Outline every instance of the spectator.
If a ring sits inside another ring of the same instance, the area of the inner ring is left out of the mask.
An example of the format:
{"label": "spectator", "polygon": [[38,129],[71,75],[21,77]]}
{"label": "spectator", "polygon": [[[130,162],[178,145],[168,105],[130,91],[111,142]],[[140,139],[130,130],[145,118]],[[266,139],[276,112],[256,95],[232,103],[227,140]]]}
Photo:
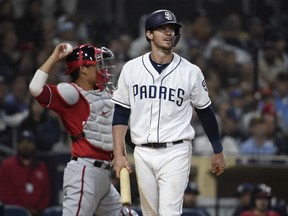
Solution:
{"label": "spectator", "polygon": [[2,0],[0,3],[0,20],[9,19],[13,19],[13,5],[11,1],[9,0]]}
{"label": "spectator", "polygon": [[191,28],[192,28],[193,34],[194,39],[198,40],[200,44],[200,45],[201,53],[208,43],[210,39],[213,35],[211,34],[213,33],[211,23],[208,16],[204,14],[199,14],[193,21]]}
{"label": "spectator", "polygon": [[239,13],[235,13],[231,12],[227,17],[227,18],[233,25],[235,29],[235,33],[237,41],[239,42],[239,46],[242,48],[247,49],[247,41],[249,37],[248,32],[245,31],[243,27],[243,22],[242,17]]}
{"label": "spectator", "polygon": [[183,212],[187,211],[189,212],[193,212],[193,215],[202,216],[208,216],[210,215],[206,209],[198,205],[198,196],[200,193],[200,192],[196,183],[194,182],[189,182],[186,189],[184,193],[183,202]]}
{"label": "spectator", "polygon": [[110,81],[116,86],[117,81],[119,77],[121,70],[123,66],[130,58],[128,54],[128,52],[130,48],[132,42],[132,38],[127,34],[120,34],[120,35],[111,40],[108,48],[114,53],[115,57],[115,69]]}
{"label": "spectator", "polygon": [[272,196],[272,194],[271,187],[263,183],[259,184],[258,184],[252,194],[253,209],[245,211],[239,215],[242,216],[280,216],[280,214],[279,213],[275,211],[270,209],[270,203]]}
{"label": "spectator", "polygon": [[187,19],[186,20],[182,20],[181,25],[182,23],[181,38],[181,39],[177,45],[176,49],[174,50],[177,54],[181,55],[187,59],[188,60],[194,63],[196,56],[199,56],[200,52],[199,47],[199,41],[193,34],[193,23],[191,20]]}
{"label": "spectator", "polygon": [[278,125],[279,120],[273,103],[268,103],[263,106],[263,107],[261,112],[265,122],[266,126],[266,131],[265,133],[267,137],[267,139],[271,140],[276,146],[277,148],[277,155],[288,155],[288,147],[287,143],[288,141],[288,137],[284,135],[283,131],[279,128],[279,123]]}
{"label": "spectator", "polygon": [[240,87],[244,90],[249,92],[253,90],[254,90],[253,81],[254,83],[254,77],[253,70],[254,65],[250,62],[251,63],[245,63],[240,65],[239,71],[240,75],[239,74],[240,80]]}
{"label": "spectator", "polygon": [[[50,110],[45,109],[35,100],[37,99],[32,98],[29,107],[29,114],[27,118],[23,120],[23,122],[19,125],[20,130],[30,130],[34,132],[36,136],[35,137],[35,143],[37,147],[37,150],[42,152],[49,151],[54,147],[52,146],[61,140],[62,130],[62,123],[60,123],[59,117],[55,113]],[[50,129],[53,128],[53,130]]]}
{"label": "spectator", "polygon": [[128,55],[128,51],[131,45],[132,41],[132,39],[130,35],[123,33],[125,34],[121,34],[110,41],[109,48],[114,54],[115,52],[115,57],[117,61],[122,63],[123,65],[126,61],[130,60],[130,57]]}
{"label": "spectator", "polygon": [[206,82],[209,92],[210,97],[213,103],[213,105],[217,110],[221,104],[229,100],[229,94],[222,88],[221,87],[221,79],[220,74],[215,71],[215,70],[211,68],[207,70],[206,70],[205,74],[204,74],[206,78]]}
{"label": "spectator", "polygon": [[250,121],[250,127],[251,133],[247,140],[243,142],[240,146],[240,152],[241,154],[252,155],[272,155],[276,154],[277,150],[277,149],[274,144],[271,140],[267,139],[265,132],[266,132],[266,127],[265,122],[263,117],[259,115],[255,115]]}
{"label": "spectator", "polygon": [[231,111],[234,112],[236,118],[238,118],[240,120],[244,113],[245,97],[245,93],[241,88],[237,88],[232,89],[230,93],[230,95]]}
{"label": "spectator", "polygon": [[0,186],[0,200],[6,205],[10,204],[17,205],[27,208],[33,216],[39,216],[42,211],[49,206],[50,198],[50,186],[49,177],[46,164],[35,157],[36,149],[34,139],[34,135],[29,131],[22,131],[19,136],[18,144],[17,149],[17,155],[9,157],[2,162],[0,169]]}
{"label": "spectator", "polygon": [[236,60],[236,52],[232,50],[227,50],[223,52],[224,61],[223,62],[224,65],[220,72],[223,80],[222,79],[222,84],[223,88],[228,88],[232,85],[234,84],[235,85],[240,83],[241,79],[240,69],[242,64],[237,63]]}
{"label": "spectator", "polygon": [[0,42],[1,47],[0,48],[0,74],[4,76],[7,80],[7,82],[11,82],[15,76],[17,69],[17,64],[20,59],[21,55],[18,45],[18,41],[19,39],[14,29],[13,28],[9,30],[1,33]]}
{"label": "spectator", "polygon": [[241,129],[241,116],[238,112],[237,114],[237,110],[230,107],[227,111],[225,116],[222,120],[222,121],[221,125],[223,126],[222,137],[229,136],[233,137],[237,142],[238,146],[245,138],[245,130]]}
{"label": "spectator", "polygon": [[276,79],[275,86],[275,90],[274,94],[275,100],[275,105],[276,111],[278,116],[281,121],[279,122],[282,130],[288,135],[288,74],[284,72],[280,72],[282,73],[279,73]]}
{"label": "spectator", "polygon": [[5,113],[3,117],[9,126],[14,127],[18,127],[21,123],[28,115],[28,107],[30,96],[28,92],[28,81],[26,76],[22,74],[18,74],[14,77],[12,85],[11,86],[11,90],[7,95],[5,98],[5,102],[4,105],[5,109]]}
{"label": "spectator", "polygon": [[143,14],[145,15],[142,15],[139,21],[139,30],[138,37],[134,39],[131,43],[131,45],[128,51],[128,56],[129,54],[130,59],[136,57],[145,53],[149,50],[149,45],[146,40],[145,31],[145,22],[147,18],[147,14]]}
{"label": "spectator", "polygon": [[258,49],[259,49],[264,46],[265,40],[265,25],[262,19],[258,17],[251,17],[248,21],[248,33],[249,37],[247,42],[248,44],[248,51],[253,55],[257,53]]}
{"label": "spectator", "polygon": [[4,117],[3,119],[3,113],[5,113],[5,98],[8,92],[8,86],[5,77],[0,75],[0,115],[0,144],[7,146],[13,145],[11,144],[12,136],[12,128],[8,126],[7,122],[6,122]]}
{"label": "spectator", "polygon": [[241,216],[239,215],[243,212],[251,209],[251,200],[252,192],[254,187],[252,183],[248,182],[244,182],[240,184],[239,184],[236,191],[236,194],[235,194],[238,200],[238,205],[234,211],[232,216]]}
{"label": "spectator", "polygon": [[17,25],[17,32],[19,36],[20,41],[18,41],[22,44],[31,43],[33,47],[34,46],[37,47],[41,45],[43,39],[42,28],[41,24],[42,24],[41,4],[41,0],[27,0],[27,2],[25,5],[25,11],[23,15],[18,18],[16,23]]}
{"label": "spectator", "polygon": [[43,36],[43,40],[41,46],[44,47],[45,47],[46,43],[52,43],[52,41],[54,37],[57,33],[56,24],[57,20],[53,17],[49,18],[42,19],[41,26]]}
{"label": "spectator", "polygon": [[251,61],[251,57],[249,53],[243,49],[242,48],[236,34],[237,33],[235,24],[228,20],[224,20],[220,25],[218,29],[220,30],[210,39],[208,44],[204,52],[204,58],[209,59],[211,55],[212,50],[216,47],[220,47],[225,51],[231,51],[235,52],[236,58],[236,62],[239,64],[246,63]]}
{"label": "spectator", "polygon": [[[217,107],[217,115],[221,137],[223,147],[225,148],[225,153],[228,155],[239,155],[239,146],[244,136],[241,132],[238,125],[239,119],[235,113],[231,108],[231,105],[227,102],[223,101],[222,103],[219,103],[219,107]],[[203,128],[199,119],[198,119],[197,115],[193,115],[191,123],[195,129],[196,135],[193,141],[193,154],[200,155],[210,155],[212,148],[211,146],[204,144],[210,141],[207,136],[204,132]]]}
{"label": "spectator", "polygon": [[77,27],[75,22],[66,15],[61,15],[57,20],[56,27],[57,29],[55,37],[53,38],[53,42],[55,46],[62,42],[65,42],[70,44],[74,47],[77,46],[78,42],[77,37],[76,31],[77,33]]}
{"label": "spectator", "polygon": [[51,0],[47,1],[45,0],[41,0],[42,6],[42,13],[44,17],[48,17],[57,16],[57,14],[59,14],[64,13],[69,15],[73,15],[77,14],[77,9],[79,5],[78,4],[78,0]]}
{"label": "spectator", "polygon": [[211,53],[208,59],[206,59],[210,69],[211,68],[216,71],[215,72],[219,74],[219,76],[221,79],[221,86],[222,88],[225,80],[224,81],[225,77],[221,75],[223,74],[221,72],[224,66],[225,59],[224,58],[224,49],[220,46],[213,46],[215,47],[211,48]]}
{"label": "spectator", "polygon": [[263,48],[259,53],[258,63],[259,67],[259,72],[260,84],[262,87],[266,87],[273,86],[277,78],[277,75],[283,71],[285,71],[285,67],[284,63],[281,58],[279,60],[278,53],[276,47],[276,45],[274,41],[266,41]]}
{"label": "spectator", "polygon": [[23,16],[26,11],[27,7],[25,6],[28,4],[28,0],[7,0],[11,2],[13,9],[13,17],[16,19],[21,18],[19,17]]}
{"label": "spectator", "polygon": [[281,32],[275,32],[273,35],[274,43],[275,41],[275,46],[277,53],[278,58],[283,64],[285,69],[287,70],[288,68],[288,56],[287,47],[287,43],[285,35]]}

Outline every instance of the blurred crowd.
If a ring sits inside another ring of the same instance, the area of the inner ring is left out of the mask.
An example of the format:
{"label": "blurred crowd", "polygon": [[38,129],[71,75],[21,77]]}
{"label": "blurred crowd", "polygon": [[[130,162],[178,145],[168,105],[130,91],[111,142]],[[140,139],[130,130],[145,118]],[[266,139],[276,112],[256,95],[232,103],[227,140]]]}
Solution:
{"label": "blurred crowd", "polygon": [[[287,38],[288,15],[283,15],[276,21],[272,16],[269,21],[256,17],[250,17],[243,19],[240,14],[232,13],[226,16],[217,24],[212,24],[208,14],[199,14],[192,19],[179,20],[182,25],[180,41],[174,51],[200,67],[205,76],[210,96],[219,121],[223,144],[227,154],[268,155],[288,155],[288,59]],[[115,75],[111,81],[116,82],[122,66],[127,61],[147,51],[149,44],[145,39],[144,26],[145,14],[139,18],[139,38],[134,38],[129,30],[129,26],[125,27],[109,26],[97,29],[88,21],[77,16],[77,0],[70,1],[65,4],[65,0],[59,1],[29,0],[24,1],[12,0],[0,0],[0,88],[0,134],[1,152],[10,154],[15,151],[16,135],[17,131],[26,129],[33,130],[36,135],[37,150],[44,152],[53,150],[57,144],[69,142],[58,118],[49,111],[45,111],[35,103],[28,92],[28,83],[36,70],[48,56],[56,45],[62,42],[68,42],[74,45],[81,43],[91,43],[99,47],[105,46],[112,50],[116,57]],[[211,150],[209,145],[201,145],[208,140],[195,114],[191,122],[196,130],[196,138],[194,144],[194,154],[210,154]],[[64,75],[65,67],[55,66],[49,82],[56,83],[67,80]]]}

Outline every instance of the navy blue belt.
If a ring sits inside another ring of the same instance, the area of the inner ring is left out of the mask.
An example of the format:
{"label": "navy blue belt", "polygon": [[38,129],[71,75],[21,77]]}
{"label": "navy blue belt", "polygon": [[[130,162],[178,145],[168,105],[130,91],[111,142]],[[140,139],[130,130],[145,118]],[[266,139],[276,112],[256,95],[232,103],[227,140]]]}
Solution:
{"label": "navy blue belt", "polygon": [[157,148],[165,148],[170,146],[179,144],[183,143],[183,140],[179,140],[177,141],[172,142],[156,143],[149,143],[143,144],[140,146],[144,147]]}
{"label": "navy blue belt", "polygon": [[[108,164],[108,163],[103,161],[95,160],[93,163],[94,166],[100,168],[106,169],[107,170],[111,170],[113,169],[113,165],[112,164]],[[73,160],[77,161],[78,159],[78,157],[73,157],[72,155],[71,160]]]}

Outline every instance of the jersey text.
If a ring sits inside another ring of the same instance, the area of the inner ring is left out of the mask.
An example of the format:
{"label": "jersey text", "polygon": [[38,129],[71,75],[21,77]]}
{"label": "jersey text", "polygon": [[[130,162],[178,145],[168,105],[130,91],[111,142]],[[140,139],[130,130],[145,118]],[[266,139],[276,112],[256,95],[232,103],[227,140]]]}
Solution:
{"label": "jersey text", "polygon": [[183,102],[184,90],[180,88],[176,89],[170,88],[168,88],[164,86],[155,86],[151,85],[147,86],[143,85],[144,86],[140,86],[136,84],[136,85],[133,86],[133,94],[135,99],[137,98],[141,100],[142,99],[152,98],[166,100],[176,103],[179,106],[181,106]]}

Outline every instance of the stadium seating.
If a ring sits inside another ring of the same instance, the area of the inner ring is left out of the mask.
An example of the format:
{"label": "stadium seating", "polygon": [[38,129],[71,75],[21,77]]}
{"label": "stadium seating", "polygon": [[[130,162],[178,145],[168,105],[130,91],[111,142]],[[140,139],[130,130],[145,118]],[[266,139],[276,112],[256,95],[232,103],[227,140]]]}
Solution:
{"label": "stadium seating", "polygon": [[62,216],[62,206],[53,206],[46,208],[43,213],[43,216]]}
{"label": "stadium seating", "polygon": [[193,212],[184,212],[180,215],[183,216],[201,216],[197,213]]}
{"label": "stadium seating", "polygon": [[[49,207],[46,209],[44,211],[42,216],[62,216],[62,206],[52,206],[50,207]],[[96,214],[93,214],[93,216],[96,216]]]}
{"label": "stadium seating", "polygon": [[32,216],[29,211],[25,208],[17,205],[5,205],[4,210],[4,216]]}

